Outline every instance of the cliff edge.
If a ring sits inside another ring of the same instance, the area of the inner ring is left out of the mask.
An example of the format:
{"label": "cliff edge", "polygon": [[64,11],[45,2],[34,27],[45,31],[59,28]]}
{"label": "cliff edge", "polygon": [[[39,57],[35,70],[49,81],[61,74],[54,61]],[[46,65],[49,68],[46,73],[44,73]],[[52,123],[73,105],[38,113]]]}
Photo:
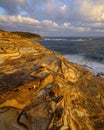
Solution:
{"label": "cliff edge", "polygon": [[8,32],[4,32],[0,31],[0,129],[5,130],[104,130],[104,79],[99,76],[96,76],[88,70],[84,68],[72,63],[67,61],[63,56],[56,52],[47,49],[38,43],[30,41],[29,39],[23,38],[15,34]]}

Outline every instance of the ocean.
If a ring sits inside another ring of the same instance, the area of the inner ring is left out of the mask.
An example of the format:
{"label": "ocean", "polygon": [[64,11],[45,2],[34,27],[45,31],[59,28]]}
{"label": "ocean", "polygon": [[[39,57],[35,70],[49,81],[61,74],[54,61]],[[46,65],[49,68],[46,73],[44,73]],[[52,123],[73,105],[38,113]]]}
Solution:
{"label": "ocean", "polygon": [[83,37],[52,37],[46,37],[45,40],[39,40],[38,42],[45,46],[46,48],[51,49],[60,53],[65,57],[71,62],[76,63],[78,64],[86,67],[96,74],[100,74],[100,75],[104,76],[104,37],[98,37],[94,38],[88,37],[87,38]]}

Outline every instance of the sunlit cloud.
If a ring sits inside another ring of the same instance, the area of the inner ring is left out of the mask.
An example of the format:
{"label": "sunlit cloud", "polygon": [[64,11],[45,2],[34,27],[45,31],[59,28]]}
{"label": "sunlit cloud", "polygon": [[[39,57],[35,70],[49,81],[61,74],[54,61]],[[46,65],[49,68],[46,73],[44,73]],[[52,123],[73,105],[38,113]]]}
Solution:
{"label": "sunlit cloud", "polygon": [[41,23],[37,20],[33,19],[29,17],[24,17],[20,15],[16,16],[9,16],[8,19],[10,22],[14,22],[15,23],[16,22],[26,24],[36,24],[34,25]]}
{"label": "sunlit cloud", "polygon": [[44,26],[51,27],[56,27],[54,28],[58,27],[58,24],[50,20],[44,20],[41,22]]}
{"label": "sunlit cloud", "polygon": [[7,20],[5,16],[1,15],[0,16],[0,23],[5,22],[7,22]]}
{"label": "sunlit cloud", "polygon": [[81,17],[85,20],[87,20],[100,21],[104,20],[104,0],[102,3],[102,0],[99,0],[98,2],[95,0],[96,1],[92,0],[82,0],[84,1],[76,0],[78,1],[74,4],[77,4],[79,8],[77,8],[77,13],[79,13],[80,17]]}

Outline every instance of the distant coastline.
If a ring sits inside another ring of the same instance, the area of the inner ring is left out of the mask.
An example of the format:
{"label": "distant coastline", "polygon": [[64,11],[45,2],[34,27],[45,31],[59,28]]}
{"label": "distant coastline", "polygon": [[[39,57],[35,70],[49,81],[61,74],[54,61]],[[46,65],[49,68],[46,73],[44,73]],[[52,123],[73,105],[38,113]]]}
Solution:
{"label": "distant coastline", "polygon": [[[24,38],[26,38],[34,40],[42,40],[46,39],[42,36],[38,34],[27,32],[13,31],[15,32],[11,32],[11,33],[16,34]],[[7,31],[0,29],[1,32],[7,32]]]}
{"label": "distant coastline", "polygon": [[27,38],[37,40],[44,40],[44,37],[39,35],[39,34],[32,33],[28,32],[21,32],[15,31],[17,32],[10,32],[16,34],[24,38]]}

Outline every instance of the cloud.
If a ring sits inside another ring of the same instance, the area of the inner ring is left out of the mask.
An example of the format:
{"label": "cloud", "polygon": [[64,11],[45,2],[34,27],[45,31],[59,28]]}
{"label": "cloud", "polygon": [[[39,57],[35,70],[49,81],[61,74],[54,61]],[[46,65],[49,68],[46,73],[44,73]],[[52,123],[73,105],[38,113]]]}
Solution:
{"label": "cloud", "polygon": [[50,32],[52,31],[56,31],[59,25],[56,23],[50,20],[44,20],[40,21],[36,19],[30,18],[32,17],[27,17],[18,15],[18,16],[7,15],[3,16],[5,15],[0,15],[0,27],[1,27],[9,31],[17,30],[18,32],[19,30],[22,31],[39,32],[44,32],[45,35],[45,32],[50,31]]}
{"label": "cloud", "polygon": [[0,23],[7,22],[7,20],[5,16],[1,15],[0,16]]}
{"label": "cloud", "polygon": [[[69,14],[69,6],[68,6],[64,4],[62,4],[63,2],[62,1],[54,0],[54,2],[51,0],[51,3],[49,0],[47,4],[46,2],[46,11],[48,11],[48,16],[49,14],[50,18],[56,19],[60,19],[59,20],[65,17]],[[57,3],[56,5],[54,4]]]}
{"label": "cloud", "polygon": [[104,28],[104,22],[94,21],[93,22],[83,23],[82,27],[83,26],[85,26],[93,28]]}
{"label": "cloud", "polygon": [[78,35],[81,33],[86,33],[86,32],[91,34],[93,32],[102,32],[103,35],[104,25],[104,0],[56,0],[0,0],[0,9],[1,13],[0,18],[0,28],[6,28],[9,30],[18,30],[34,32],[41,33],[44,35],[52,34],[53,36],[53,31],[55,35],[61,34],[66,35],[73,33],[73,35],[77,33]]}
{"label": "cloud", "polygon": [[44,20],[43,19],[42,24],[45,26],[53,28],[51,27],[56,28],[58,27],[58,24],[50,20]]}
{"label": "cloud", "polygon": [[3,30],[3,28],[8,31],[14,31],[12,30],[17,31],[15,30],[22,31],[29,31],[33,32],[33,31],[38,29],[40,25],[40,22],[38,20],[30,18],[31,17],[26,17],[18,15],[19,16],[11,16],[13,15],[9,16],[11,15],[7,16],[9,15],[2,16],[4,15],[0,15],[0,25]]}
{"label": "cloud", "polygon": [[104,21],[104,1],[102,0],[81,0],[83,1],[79,0],[44,0],[45,1],[41,0],[0,0],[0,8],[1,6],[4,10],[6,14],[11,15],[22,15],[20,14],[27,16],[37,19],[41,20],[46,19],[53,20],[51,21],[56,21],[61,23],[66,21],[69,20],[73,21],[78,20],[78,21],[83,20],[88,21],[92,20],[91,21],[95,20],[98,21]]}
{"label": "cloud", "polygon": [[71,24],[69,23],[65,23],[62,25],[66,28],[70,28],[71,26]]}
{"label": "cloud", "polygon": [[91,30],[91,28],[87,27],[75,26],[71,25],[71,23],[65,23],[61,26],[64,26],[62,28],[66,30],[72,31],[75,32],[90,32]]}
{"label": "cloud", "polygon": [[60,32],[64,33],[64,32],[68,31],[75,32],[75,31],[80,32],[85,31],[89,31],[88,28],[81,27],[77,27],[70,24],[72,23],[67,22],[69,23],[66,22],[62,24],[59,24],[53,21],[47,19],[45,20],[40,21],[36,19],[34,19],[30,17],[26,17],[18,15],[19,16],[12,16],[8,15],[10,16],[6,15],[7,16],[0,15],[0,22],[3,28],[4,25],[7,29],[8,28],[9,31],[17,30],[24,31],[29,31],[33,32],[36,31],[41,33],[42,31],[42,34],[46,35],[49,31],[50,33],[54,31],[55,33],[56,31],[56,34]]}
{"label": "cloud", "polygon": [[4,1],[6,0],[1,0],[0,2],[0,6],[4,9],[7,14],[12,15],[19,15],[24,14],[29,16],[33,18],[35,18],[40,20],[47,19],[60,22],[61,23],[59,20],[61,20],[65,22],[65,20],[89,20],[104,21],[104,1],[102,0],[96,1],[98,0],[82,0],[84,1],[78,0],[72,0],[74,1],[68,0],[43,0],[10,0]]}
{"label": "cloud", "polygon": [[84,19],[82,20],[86,20],[90,21],[88,20],[95,21],[104,21],[104,1],[100,0],[99,1],[95,0],[82,0],[84,1],[77,0],[77,2],[73,3],[76,5],[74,7],[78,6],[78,9],[77,7],[75,12],[78,14],[79,14],[79,18]]}
{"label": "cloud", "polygon": [[16,16],[8,16],[8,20],[11,22],[16,23],[27,24],[30,25],[28,24],[37,25],[40,23],[38,20],[33,19],[29,17],[25,17],[20,15]]}

